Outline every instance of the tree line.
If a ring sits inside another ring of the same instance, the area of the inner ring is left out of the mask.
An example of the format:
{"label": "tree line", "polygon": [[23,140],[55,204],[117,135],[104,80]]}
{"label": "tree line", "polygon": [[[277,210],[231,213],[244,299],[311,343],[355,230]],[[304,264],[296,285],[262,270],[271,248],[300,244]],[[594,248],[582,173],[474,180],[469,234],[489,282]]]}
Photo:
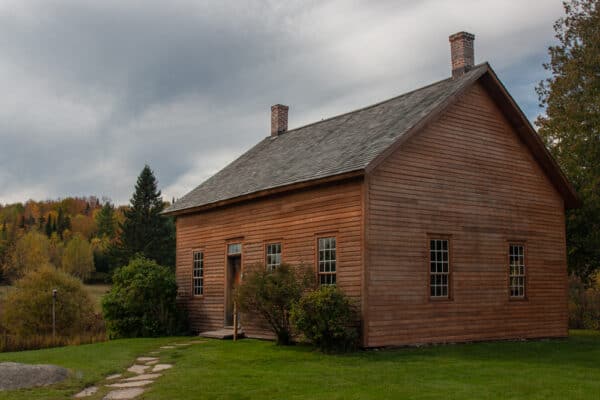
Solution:
{"label": "tree line", "polygon": [[94,196],[41,201],[30,200],[25,203],[0,205],[0,282],[11,283],[28,273],[44,266],[59,268],[83,280],[108,280],[116,268],[127,264],[134,255],[140,255],[154,260],[162,265],[175,266],[175,231],[173,219],[160,214],[168,204],[163,201],[153,171],[146,165],[139,176],[129,205],[116,207],[105,197],[101,200]]}

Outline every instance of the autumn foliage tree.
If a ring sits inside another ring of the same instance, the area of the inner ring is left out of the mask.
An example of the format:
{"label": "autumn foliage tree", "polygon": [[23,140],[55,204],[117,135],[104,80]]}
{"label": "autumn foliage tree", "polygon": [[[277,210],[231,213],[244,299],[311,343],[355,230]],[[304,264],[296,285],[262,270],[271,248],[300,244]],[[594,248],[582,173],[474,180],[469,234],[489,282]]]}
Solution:
{"label": "autumn foliage tree", "polygon": [[600,6],[600,0],[573,0],[564,4],[565,16],[557,21],[554,27],[558,44],[549,48],[550,61],[543,66],[552,74],[549,78],[541,82],[537,89],[541,105],[546,113],[538,118],[539,133],[545,140],[546,144],[575,187],[582,200],[582,208],[567,211],[567,238],[569,267],[571,271],[586,280],[600,267]]}
{"label": "autumn foliage tree", "polygon": [[11,282],[22,277],[29,272],[34,271],[50,263],[50,244],[48,238],[44,235],[35,231],[31,231],[19,238],[16,243],[8,261],[3,266],[3,276]]}
{"label": "autumn foliage tree", "polygon": [[93,252],[89,242],[80,234],[75,234],[66,247],[62,259],[62,269],[66,272],[82,280],[89,278],[94,269],[94,265]]}

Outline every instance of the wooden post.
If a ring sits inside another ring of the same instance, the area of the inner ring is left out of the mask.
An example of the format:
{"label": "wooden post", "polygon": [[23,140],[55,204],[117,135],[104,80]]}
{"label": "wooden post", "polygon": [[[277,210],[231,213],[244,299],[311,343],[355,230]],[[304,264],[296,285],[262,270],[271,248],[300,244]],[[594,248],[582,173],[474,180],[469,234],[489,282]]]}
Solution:
{"label": "wooden post", "polygon": [[238,301],[234,300],[233,309],[233,341],[235,341],[237,340],[238,332],[238,323],[237,306],[237,302]]}
{"label": "wooden post", "polygon": [[56,321],[55,306],[57,294],[57,290],[53,288],[52,295],[52,322],[53,340],[57,339],[56,338]]}

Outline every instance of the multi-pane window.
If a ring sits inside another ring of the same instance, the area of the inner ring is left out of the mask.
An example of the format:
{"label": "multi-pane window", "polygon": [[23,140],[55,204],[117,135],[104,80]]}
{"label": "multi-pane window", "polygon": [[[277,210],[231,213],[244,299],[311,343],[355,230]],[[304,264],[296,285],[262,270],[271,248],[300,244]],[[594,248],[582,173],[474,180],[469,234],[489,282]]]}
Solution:
{"label": "multi-pane window", "polygon": [[241,254],[242,247],[241,243],[236,243],[232,244],[229,244],[228,247],[228,255],[236,255]]}
{"label": "multi-pane window", "polygon": [[203,295],[203,252],[193,252],[193,295]]}
{"label": "multi-pane window", "polygon": [[336,284],[336,237],[330,237],[326,238],[318,238],[318,251],[319,283],[322,285],[332,285]]}
{"label": "multi-pane window", "polygon": [[510,297],[521,298],[525,297],[525,265],[524,246],[517,244],[509,244],[509,263]]}
{"label": "multi-pane window", "polygon": [[266,245],[266,266],[268,271],[273,271],[281,265],[281,243],[272,243]]}
{"label": "multi-pane window", "polygon": [[449,292],[449,241],[445,239],[430,239],[430,297],[435,298],[448,298]]}

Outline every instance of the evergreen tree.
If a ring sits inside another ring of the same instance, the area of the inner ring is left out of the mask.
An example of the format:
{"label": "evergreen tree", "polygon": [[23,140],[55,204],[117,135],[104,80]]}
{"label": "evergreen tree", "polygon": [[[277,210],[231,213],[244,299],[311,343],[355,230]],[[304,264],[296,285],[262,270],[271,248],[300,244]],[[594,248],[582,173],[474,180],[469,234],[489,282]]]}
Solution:
{"label": "evergreen tree", "polygon": [[106,202],[96,216],[97,234],[98,238],[106,237],[110,239],[114,239],[116,232],[116,223],[115,208],[110,202]]}
{"label": "evergreen tree", "polygon": [[546,107],[545,114],[538,118],[539,133],[544,139],[548,147],[575,187],[583,203],[581,208],[568,211],[566,221],[569,270],[586,280],[595,270],[600,269],[600,54],[600,0],[573,0],[564,3],[565,15],[554,24],[558,44],[549,48],[550,62],[543,66],[551,73],[551,77],[540,83],[537,89],[541,105]]}
{"label": "evergreen tree", "polygon": [[130,201],[130,206],[124,213],[125,219],[123,223],[119,225],[121,232],[120,241],[114,253],[120,266],[126,264],[135,254],[140,254],[147,258],[152,259],[161,265],[174,266],[175,256],[175,231],[172,219],[161,214],[165,206],[157,186],[157,181],[150,167],[146,165],[138,177],[134,193]]}
{"label": "evergreen tree", "polygon": [[45,226],[45,232],[48,237],[49,237],[52,235],[53,229],[53,225],[52,227],[53,221],[52,215],[48,215],[48,219]]}
{"label": "evergreen tree", "polygon": [[26,222],[25,217],[23,214],[21,217],[20,227],[21,229],[25,229],[26,225]]}

